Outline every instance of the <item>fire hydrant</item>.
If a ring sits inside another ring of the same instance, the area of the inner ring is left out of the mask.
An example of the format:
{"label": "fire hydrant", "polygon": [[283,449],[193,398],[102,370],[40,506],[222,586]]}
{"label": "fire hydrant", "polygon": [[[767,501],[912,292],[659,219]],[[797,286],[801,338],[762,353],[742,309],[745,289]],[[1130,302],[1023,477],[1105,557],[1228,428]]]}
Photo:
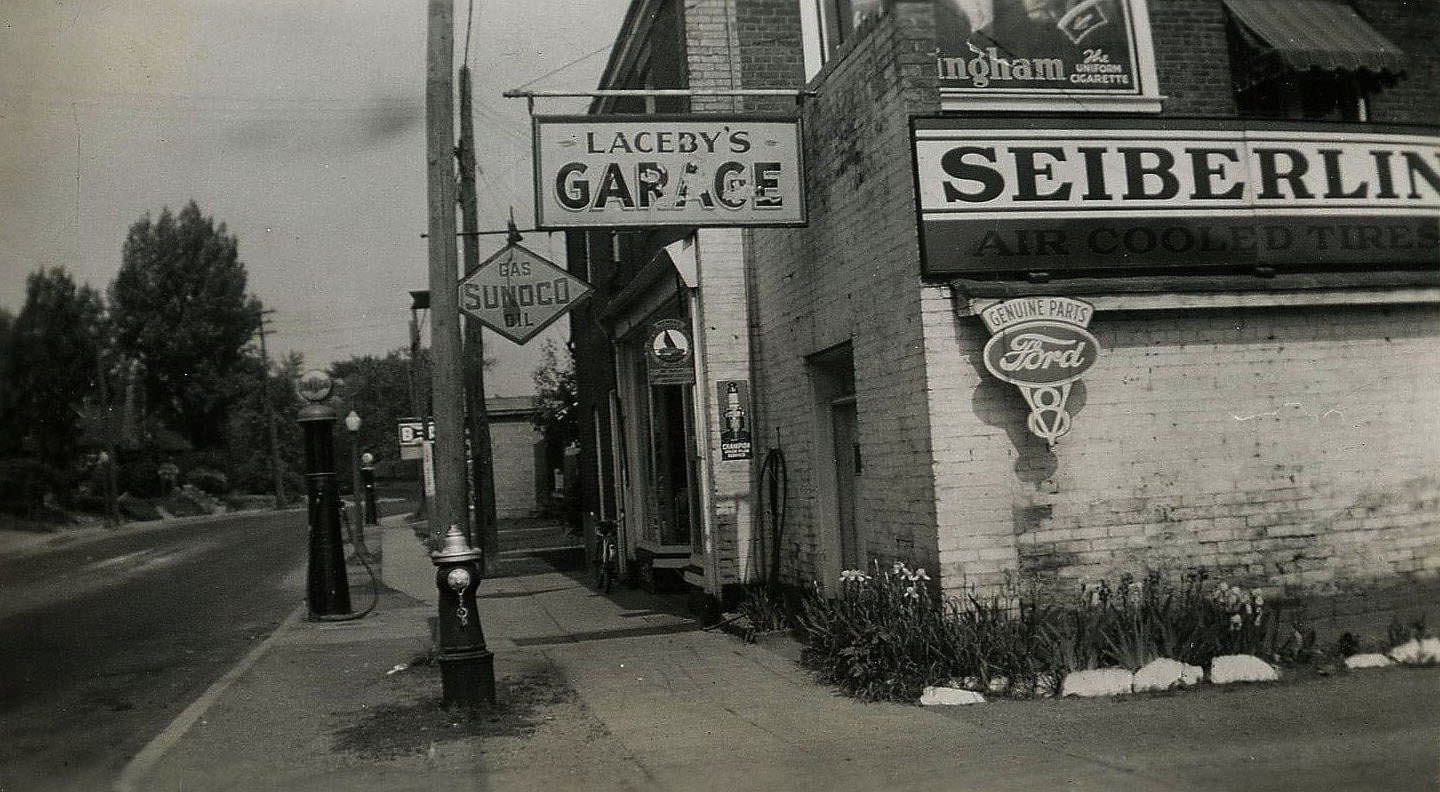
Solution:
{"label": "fire hydrant", "polygon": [[437,568],[438,608],[438,656],[442,677],[442,702],[444,707],[474,707],[495,702],[495,684],[492,653],[487,649],[477,608],[476,591],[480,578],[481,551],[470,547],[459,525],[450,525],[441,548],[430,555]]}

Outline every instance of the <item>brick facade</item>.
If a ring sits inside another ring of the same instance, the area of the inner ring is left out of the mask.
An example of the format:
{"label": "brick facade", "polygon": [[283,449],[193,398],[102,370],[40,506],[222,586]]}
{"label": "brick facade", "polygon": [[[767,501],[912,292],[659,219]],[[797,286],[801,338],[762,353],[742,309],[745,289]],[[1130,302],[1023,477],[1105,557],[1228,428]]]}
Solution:
{"label": "brick facade", "polygon": [[[949,593],[1015,584],[1062,594],[1083,581],[1158,568],[1176,572],[1197,567],[1288,595],[1440,576],[1440,415],[1431,406],[1440,390],[1440,320],[1433,294],[1410,300],[1317,299],[1290,307],[1261,299],[1218,302],[1175,300],[1170,306],[1099,310],[1089,328],[1101,341],[1100,357],[1071,395],[1072,430],[1053,450],[1026,429],[1027,408],[1017,389],[990,376],[980,354],[989,334],[950,285],[921,278],[909,120],[941,112],[934,76],[934,13],[929,1],[891,0],[825,64],[802,107],[809,226],[715,234],[708,243],[723,254],[720,270],[702,270],[708,380],[748,377],[754,390],[756,457],[778,448],[787,459],[789,490],[780,556],[786,581],[829,581],[840,569],[835,460],[850,457],[832,444],[835,350],[848,350],[852,363],[860,473],[854,490],[856,533],[863,556],[886,563],[898,557],[931,570]],[[775,0],[701,0],[684,8],[685,49],[691,87],[795,85],[800,49],[777,46],[768,38],[799,39],[794,4]],[[1163,117],[1235,118],[1228,17],[1220,0],[1149,0]],[[1407,76],[1370,100],[1372,121],[1434,123],[1440,120],[1439,6],[1394,0],[1355,0],[1356,11],[1407,53]],[[763,566],[745,561],[776,527],[729,517],[755,508],[756,466],[733,466],[710,482],[716,561],[727,583]],[[732,98],[695,100],[696,111],[740,109]]]}

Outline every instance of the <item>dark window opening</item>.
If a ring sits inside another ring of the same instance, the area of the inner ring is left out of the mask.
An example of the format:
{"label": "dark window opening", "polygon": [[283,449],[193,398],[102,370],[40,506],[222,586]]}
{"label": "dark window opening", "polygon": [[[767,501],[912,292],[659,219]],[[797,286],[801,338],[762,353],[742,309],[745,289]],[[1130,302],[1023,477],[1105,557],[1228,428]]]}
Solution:
{"label": "dark window opening", "polygon": [[1369,120],[1369,99],[1385,87],[1385,80],[1363,73],[1310,71],[1306,72],[1289,72],[1236,89],[1237,109],[1242,117],[1264,119],[1309,120],[1361,122]]}

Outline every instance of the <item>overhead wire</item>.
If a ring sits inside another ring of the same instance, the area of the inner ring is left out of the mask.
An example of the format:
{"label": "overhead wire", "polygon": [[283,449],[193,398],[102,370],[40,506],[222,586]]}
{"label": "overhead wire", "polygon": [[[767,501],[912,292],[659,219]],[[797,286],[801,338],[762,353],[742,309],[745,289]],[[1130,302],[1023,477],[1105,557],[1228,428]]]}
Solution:
{"label": "overhead wire", "polygon": [[611,45],[606,45],[589,53],[580,56],[527,82],[520,85],[514,90],[522,90],[565,69],[569,68],[595,55],[610,49]]}

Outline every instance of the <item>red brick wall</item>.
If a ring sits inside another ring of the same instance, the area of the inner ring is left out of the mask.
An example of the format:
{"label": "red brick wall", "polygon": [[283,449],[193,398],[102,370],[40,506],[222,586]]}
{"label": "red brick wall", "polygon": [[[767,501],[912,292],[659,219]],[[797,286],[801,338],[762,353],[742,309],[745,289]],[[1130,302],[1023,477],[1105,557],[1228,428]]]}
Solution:
{"label": "red brick wall", "polygon": [[1149,6],[1157,74],[1161,93],[1166,97],[1163,114],[1173,116],[1234,117],[1236,110],[1232,89],[1226,14],[1219,0],[1150,0]]}
{"label": "red brick wall", "polygon": [[1406,77],[1374,97],[1371,102],[1372,121],[1440,124],[1440,103],[1437,99],[1440,83],[1440,3],[1411,0],[1357,0],[1354,5],[1358,13],[1378,31],[1405,52],[1408,66]]}

